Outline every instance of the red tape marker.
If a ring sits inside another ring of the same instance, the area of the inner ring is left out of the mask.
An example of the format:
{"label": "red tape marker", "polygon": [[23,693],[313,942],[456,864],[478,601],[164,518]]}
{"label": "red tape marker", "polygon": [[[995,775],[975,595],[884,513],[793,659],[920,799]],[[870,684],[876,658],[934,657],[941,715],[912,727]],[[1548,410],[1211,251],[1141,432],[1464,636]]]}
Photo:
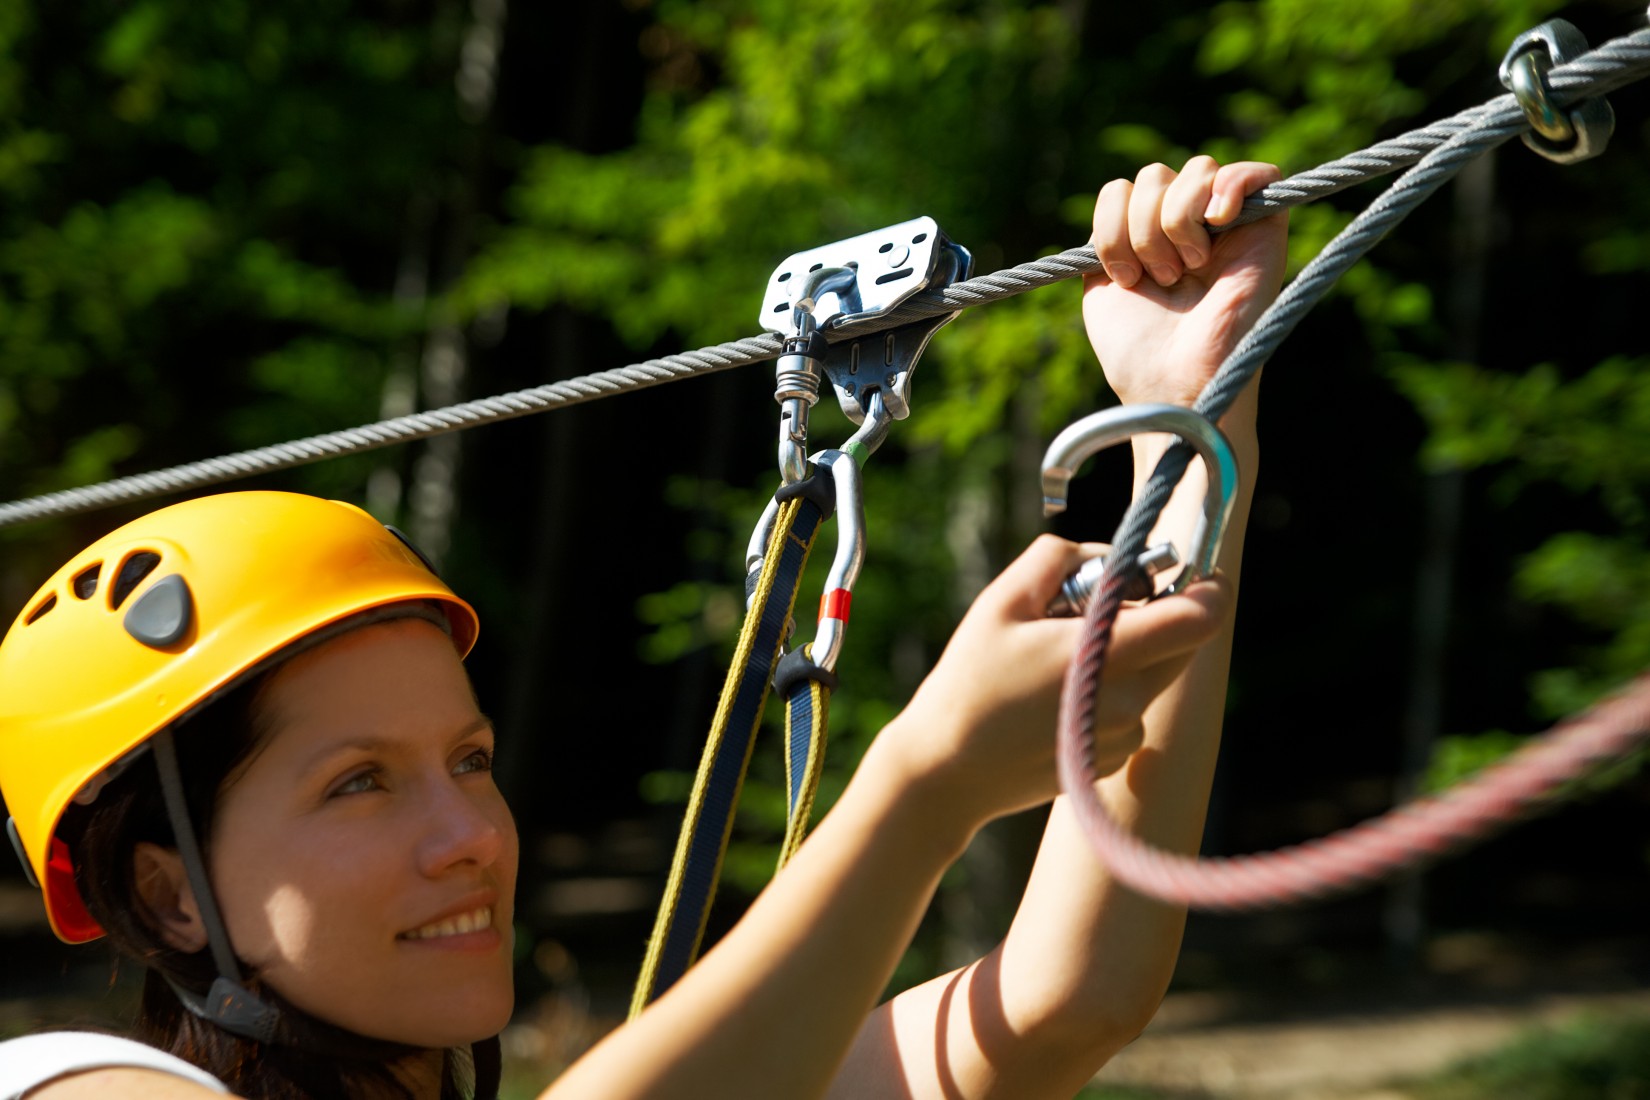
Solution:
{"label": "red tape marker", "polygon": [[849,618],[852,593],[846,589],[836,588],[823,593],[820,603],[819,620],[834,619],[846,622]]}

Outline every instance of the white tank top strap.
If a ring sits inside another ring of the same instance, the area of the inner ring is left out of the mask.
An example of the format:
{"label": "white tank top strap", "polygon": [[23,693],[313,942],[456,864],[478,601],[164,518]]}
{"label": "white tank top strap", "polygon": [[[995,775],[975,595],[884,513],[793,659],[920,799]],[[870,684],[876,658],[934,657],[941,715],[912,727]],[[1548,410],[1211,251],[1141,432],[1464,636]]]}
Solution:
{"label": "white tank top strap", "polygon": [[68,1074],[102,1068],[140,1068],[161,1071],[196,1083],[227,1095],[229,1090],[218,1079],[181,1059],[133,1040],[90,1032],[61,1031],[42,1033],[0,1042],[0,1100],[18,1100],[32,1090]]}

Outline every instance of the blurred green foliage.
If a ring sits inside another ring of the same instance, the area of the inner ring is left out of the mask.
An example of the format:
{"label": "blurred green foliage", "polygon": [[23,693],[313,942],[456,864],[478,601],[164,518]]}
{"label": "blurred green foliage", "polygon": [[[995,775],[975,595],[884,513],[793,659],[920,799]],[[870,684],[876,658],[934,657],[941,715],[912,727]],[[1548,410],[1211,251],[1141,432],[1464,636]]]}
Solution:
{"label": "blurred green foliage", "polygon": [[[1343,280],[1338,291],[1355,296],[1363,333],[1392,383],[1422,417],[1429,431],[1418,458],[1427,472],[1480,471],[1499,506],[1515,510],[1532,485],[1555,484],[1572,500],[1601,505],[1609,519],[1597,530],[1556,532],[1522,555],[1510,581],[1518,597],[1590,627],[1597,639],[1569,654],[1572,663],[1537,673],[1529,684],[1536,718],[1550,721],[1579,710],[1650,665],[1650,596],[1645,503],[1650,485],[1643,441],[1650,400],[1650,359],[1628,353],[1595,363],[1453,362],[1438,266],[1397,273],[1380,250]],[[1385,135],[1391,119],[1435,114],[1465,72],[1496,61],[1503,42],[1564,8],[1555,2],[1441,4],[1386,0],[1329,21],[1312,4],[1279,0],[1219,5],[1199,56],[1205,72],[1243,71],[1254,83],[1228,100],[1233,129],[1257,134],[1242,154],[1293,165],[1327,158]],[[1583,247],[1582,264],[1594,275],[1634,273],[1641,289],[1650,261],[1643,247],[1643,190],[1607,169],[1598,191],[1612,226]],[[1504,733],[1465,732],[1440,739],[1425,782],[1436,789],[1510,752],[1521,741]],[[1315,252],[1343,219],[1309,208],[1293,214],[1291,257]],[[1446,42],[1484,42],[1487,53],[1439,50]],[[1486,312],[1481,323],[1496,325],[1512,320]],[[1609,772],[1617,780],[1635,773],[1630,765]],[[1558,506],[1558,523],[1580,509]],[[1562,324],[1557,312],[1544,322]]]}
{"label": "blurred green foliage", "polygon": [[[1093,184],[1159,157],[1176,163],[1197,148],[1305,168],[1432,117],[1499,56],[1500,44],[1560,7],[1550,0],[1516,4],[1387,0],[1328,21],[1315,4],[1281,1],[1221,4],[1205,17],[1172,13],[1097,70],[1080,66],[1077,47],[1095,13],[1071,5],[851,4],[822,12],[727,0],[710,4],[660,4],[648,33],[661,62],[631,147],[598,157],[552,147],[534,151],[512,194],[513,223],[499,227],[454,295],[462,309],[560,302],[600,314],[638,345],[669,332],[693,345],[727,338],[726,317],[747,317],[757,280],[775,256],[929,209],[990,268],[1082,238]],[[1110,399],[1075,320],[1072,296],[1056,289],[969,314],[935,343],[919,373],[915,414],[867,469],[870,553],[833,714],[833,786],[935,654],[969,593],[1032,533],[1016,495],[1026,490],[1024,445]],[[1428,426],[1422,469],[1485,470],[1506,508],[1535,480],[1605,502],[1614,530],[1559,533],[1526,553],[1513,581],[1518,595],[1596,628],[1600,639],[1531,682],[1537,717],[1568,714],[1650,663],[1650,620],[1642,505],[1650,471],[1641,445],[1650,390],[1643,359],[1617,355],[1589,369],[1519,362],[1489,366],[1452,362],[1441,272],[1374,255],[1336,290],[1352,302],[1361,339]],[[640,614],[656,627],[643,656],[664,661],[707,643],[725,657],[738,626],[733,582],[695,581],[643,601]],[[1195,55],[1197,72],[1219,121],[1153,120],[1118,105],[1119,89],[1162,85],[1171,55]],[[705,486],[694,508],[724,516],[730,536],[697,546],[714,561],[737,561],[739,539],[765,493],[763,481],[741,493]],[[762,853],[782,826],[777,765],[759,756],[741,823]],[[1349,220],[1358,200],[1295,211],[1290,258],[1297,269]],[[1501,753],[1517,739],[1464,733],[1439,744],[1434,783]],[[1600,270],[1644,270],[1638,254],[1619,244],[1592,246]],[[728,874],[748,890],[761,886],[769,863],[735,852]],[[816,416],[816,440],[838,433],[824,402]],[[680,782],[649,785],[659,798],[683,789]]]}
{"label": "blurred green foliage", "polygon": [[[469,124],[454,101],[466,5],[437,2],[93,0],[0,4],[0,478],[15,497],[376,419],[396,364],[418,354],[436,325],[459,325],[469,340],[499,317],[536,321],[563,310],[604,325],[635,353],[721,342],[754,331],[760,284],[785,254],[928,212],[989,271],[1082,242],[1099,183],[1199,151],[1302,169],[1494,95],[1493,67],[1512,36],[1560,9],[1555,0],[1372,0],[1327,11],[1310,0],[1179,1],[1125,8],[1068,1],[928,0],[797,5],[765,0],[665,0],[630,4],[646,92],[627,133],[605,150]],[[1539,493],[1550,515],[1538,541],[1505,547],[1513,596],[1564,635],[1529,681],[1491,687],[1531,697],[1527,724],[1571,712],[1650,664],[1649,362],[1638,345],[1570,356],[1517,351],[1469,363],[1454,351],[1444,213],[1399,233],[1335,291],[1335,330],[1313,352],[1332,371],[1353,347],[1374,357],[1381,385],[1407,402],[1421,446],[1388,472],[1461,470],[1506,514]],[[823,810],[874,734],[917,685],[972,595],[1039,529],[1034,471],[1045,439],[1068,420],[1112,401],[1081,329],[1074,285],[968,313],[939,336],[916,374],[913,415],[866,468],[870,545],[832,711],[832,754]],[[1644,119],[1626,117],[1612,153],[1580,168],[1521,167],[1561,197],[1518,206],[1522,247],[1541,252],[1571,310],[1605,291],[1641,304],[1650,258],[1650,190],[1642,186]],[[681,552],[700,564],[628,608],[649,628],[640,656],[659,664],[730,652],[742,599],[736,575],[745,540],[775,479],[767,470],[731,483],[677,474],[666,497],[691,523]],[[727,869],[749,891],[766,879],[781,824],[778,759],[760,755]],[[0,585],[15,605],[57,562],[62,525],[0,531]],[[1368,187],[1292,213],[1291,266],[1298,270],[1374,193]],[[1458,778],[1519,740],[1468,728],[1439,747],[1434,779]],[[377,457],[306,468],[284,483],[360,500]],[[470,218],[473,236],[423,281],[400,277],[427,258],[432,222]],[[1626,29],[1612,4],[1565,9],[1597,40]],[[521,542],[520,515],[476,516],[476,545]],[[836,443],[852,430],[826,398],[815,411],[815,442]],[[578,41],[531,43],[516,64],[578,55]],[[652,775],[644,789],[660,801],[681,797],[681,776]],[[818,591],[835,531],[827,528],[803,593]],[[495,193],[475,189],[476,163],[501,176]],[[1571,315],[1557,312],[1531,329],[1563,328]],[[1525,324],[1486,309],[1485,327]]]}

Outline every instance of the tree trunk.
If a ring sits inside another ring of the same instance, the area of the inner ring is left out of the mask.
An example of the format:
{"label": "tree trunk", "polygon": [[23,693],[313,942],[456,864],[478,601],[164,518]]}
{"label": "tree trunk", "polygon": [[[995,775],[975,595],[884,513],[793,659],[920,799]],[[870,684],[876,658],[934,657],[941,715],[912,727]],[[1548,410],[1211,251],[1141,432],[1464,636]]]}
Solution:
{"label": "tree trunk", "polygon": [[[1457,553],[1465,474],[1458,467],[1431,471],[1425,483],[1425,512],[1414,605],[1409,685],[1404,715],[1401,769],[1394,792],[1397,801],[1415,797],[1439,733],[1446,689],[1447,653],[1454,564]],[[1451,241],[1452,293],[1447,304],[1451,355],[1458,361],[1473,363],[1478,360],[1494,199],[1494,159],[1486,155],[1469,163],[1456,178]],[[1383,915],[1390,957],[1397,964],[1410,970],[1418,965],[1427,930],[1425,886],[1422,874],[1414,871],[1394,881],[1388,893]]]}

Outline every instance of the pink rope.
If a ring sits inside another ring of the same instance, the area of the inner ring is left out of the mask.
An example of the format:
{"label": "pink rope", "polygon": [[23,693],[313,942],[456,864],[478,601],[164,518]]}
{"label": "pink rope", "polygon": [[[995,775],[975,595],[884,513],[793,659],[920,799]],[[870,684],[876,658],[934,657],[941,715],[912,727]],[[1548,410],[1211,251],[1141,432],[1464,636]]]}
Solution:
{"label": "pink rope", "polygon": [[1202,910],[1229,911],[1290,905],[1347,892],[1446,856],[1541,808],[1540,800],[1610,758],[1623,756],[1650,735],[1650,672],[1578,716],[1570,718],[1510,756],[1444,792],[1400,806],[1383,815],[1325,837],[1275,851],[1205,860],[1154,849],[1125,831],[1106,811],[1094,788],[1093,749],[1094,701],[1121,596],[1121,581],[1107,575],[1089,610],[1085,634],[1068,670],[1062,703],[1058,750],[1059,778],[1086,835],[1114,877],[1137,891],[1163,901]]}

